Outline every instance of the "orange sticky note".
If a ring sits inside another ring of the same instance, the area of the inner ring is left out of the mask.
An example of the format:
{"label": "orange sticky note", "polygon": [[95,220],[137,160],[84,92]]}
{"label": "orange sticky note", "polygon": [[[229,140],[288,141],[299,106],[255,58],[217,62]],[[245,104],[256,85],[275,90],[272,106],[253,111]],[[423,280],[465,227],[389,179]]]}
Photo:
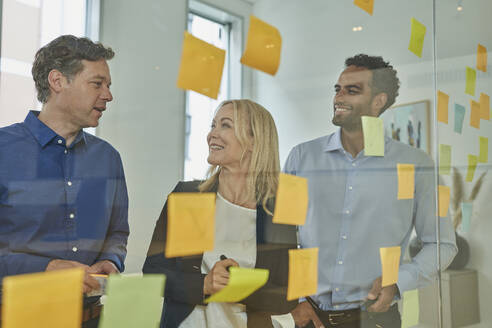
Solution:
{"label": "orange sticky note", "polygon": [[367,12],[367,13],[371,15],[373,14],[374,0],[354,0],[354,5],[355,5]]}
{"label": "orange sticky note", "polygon": [[225,51],[195,37],[189,33],[185,32],[182,52],[181,61],[177,83],[178,87],[183,89],[192,90],[214,99],[217,99],[220,87],[225,58]]}
{"label": "orange sticky note", "polygon": [[479,101],[480,107],[480,118],[485,120],[489,120],[490,118],[490,98],[487,94],[483,93],[481,93],[480,96],[480,103]]}
{"label": "orange sticky note", "polygon": [[274,223],[297,225],[304,225],[308,207],[308,182],[306,178],[296,176],[282,173],[279,173],[279,184],[277,190],[274,214],[272,219]]}
{"label": "orange sticky note", "polygon": [[472,68],[468,67],[466,67],[466,82],[465,93],[469,94],[469,95],[473,96],[475,95],[476,81],[476,70]]}
{"label": "orange sticky note", "polygon": [[477,51],[477,69],[483,71],[483,72],[487,72],[487,51],[486,47],[480,44],[478,44]]}
{"label": "orange sticky note", "polygon": [[479,151],[478,162],[481,163],[487,163],[488,161],[488,138],[486,137],[480,137],[479,140]]}
{"label": "orange sticky note", "polygon": [[398,195],[397,199],[414,199],[414,182],[415,164],[397,164],[398,184]]}
{"label": "orange sticky note", "polygon": [[422,53],[423,49],[425,35],[426,33],[426,29],[425,25],[424,25],[414,18],[412,18],[411,21],[411,36],[408,48],[410,51],[419,57],[422,57]]}
{"label": "orange sticky note", "polygon": [[82,307],[84,270],[78,269],[73,269],[36,273],[5,277],[3,281],[2,310],[2,328],[30,327],[47,328],[80,328],[82,321]]}
{"label": "orange sticky note", "polygon": [[468,155],[468,162],[467,175],[465,181],[468,182],[472,182],[474,177],[475,172],[478,162],[478,157],[474,155]]}
{"label": "orange sticky note", "polygon": [[449,99],[449,95],[440,91],[438,91],[438,121],[444,123],[448,124],[448,115]]}
{"label": "orange sticky note", "polygon": [[167,207],[168,218],[166,246],[165,253],[166,258],[173,257],[200,254],[206,251],[213,250],[214,246],[215,228],[215,193],[173,193],[168,196]]}
{"label": "orange sticky note", "polygon": [[477,102],[473,100],[470,100],[470,105],[471,109],[470,114],[470,126],[480,129],[480,113],[481,115],[480,103]]}
{"label": "orange sticky note", "polygon": [[439,201],[438,200],[439,207],[439,216],[442,217],[446,217],[448,212],[449,205],[450,199],[450,187],[442,185],[438,185]]}
{"label": "orange sticky note", "polygon": [[275,75],[279,67],[282,43],[282,39],[279,31],[274,26],[270,25],[254,16],[250,16],[250,22],[246,47],[245,53],[243,55],[240,60],[241,63],[269,74]]}
{"label": "orange sticky note", "polygon": [[287,300],[293,300],[298,298],[316,294],[317,290],[318,276],[318,248],[310,248],[306,249],[293,249],[289,250],[289,268],[288,283]]}
{"label": "orange sticky note", "polygon": [[394,247],[388,247],[380,248],[380,256],[382,268],[382,287],[384,287],[395,284],[397,283],[398,279],[399,266],[401,253],[401,246],[396,246]]}

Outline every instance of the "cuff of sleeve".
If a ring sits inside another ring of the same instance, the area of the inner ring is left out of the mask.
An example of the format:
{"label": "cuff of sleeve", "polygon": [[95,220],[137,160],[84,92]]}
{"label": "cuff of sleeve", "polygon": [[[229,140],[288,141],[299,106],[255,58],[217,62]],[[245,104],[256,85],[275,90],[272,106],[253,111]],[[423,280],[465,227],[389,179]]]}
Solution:
{"label": "cuff of sleeve", "polygon": [[415,280],[410,272],[406,270],[400,269],[398,280],[397,284],[396,284],[400,295],[403,295],[404,292],[410,290],[417,288],[417,286],[415,282]]}
{"label": "cuff of sleeve", "polygon": [[125,267],[121,260],[120,260],[118,256],[114,255],[105,254],[104,256],[98,258],[95,262],[97,262],[107,260],[113,262],[116,266],[120,272],[123,272]]}

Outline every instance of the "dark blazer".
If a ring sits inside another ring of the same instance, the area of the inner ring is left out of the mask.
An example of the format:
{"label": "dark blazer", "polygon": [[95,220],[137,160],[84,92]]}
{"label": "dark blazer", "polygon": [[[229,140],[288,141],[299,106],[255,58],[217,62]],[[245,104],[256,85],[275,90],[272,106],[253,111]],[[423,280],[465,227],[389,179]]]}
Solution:
{"label": "dark blazer", "polygon": [[[247,298],[240,302],[245,305],[248,319],[248,327],[272,327],[270,316],[274,314],[281,314],[290,312],[297,304],[297,300],[288,302],[286,296],[288,277],[288,249],[296,249],[296,231],[294,226],[282,225],[272,223],[272,217],[265,212],[262,205],[257,205],[257,251],[256,268],[264,268],[270,270],[269,279],[265,285]],[[161,328],[177,328],[192,311],[196,305],[204,305],[203,285],[205,274],[201,274],[201,266],[203,255],[170,258],[166,258],[164,253],[167,231],[167,201],[156,224],[156,225],[143,269],[143,273],[163,273],[167,276],[164,297],[164,304],[161,321]],[[172,192],[198,192],[199,180],[190,182],[179,182]]]}

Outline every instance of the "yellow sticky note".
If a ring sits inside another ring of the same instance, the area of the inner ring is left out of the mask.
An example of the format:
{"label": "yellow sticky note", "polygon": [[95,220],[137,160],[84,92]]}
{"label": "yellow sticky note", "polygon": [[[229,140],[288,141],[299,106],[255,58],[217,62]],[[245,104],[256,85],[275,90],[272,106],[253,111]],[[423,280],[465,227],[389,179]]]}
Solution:
{"label": "yellow sticky note", "polygon": [[424,44],[424,40],[426,32],[426,27],[416,19],[412,17],[411,22],[411,34],[410,41],[408,49],[412,52],[419,57],[422,57],[423,46]]}
{"label": "yellow sticky note", "polygon": [[487,163],[488,161],[488,138],[486,137],[480,137],[479,140],[479,150],[480,150],[478,158],[478,162],[481,163]]}
{"label": "yellow sticky note", "polygon": [[306,249],[293,249],[289,250],[289,268],[288,283],[287,300],[293,300],[298,298],[316,294],[318,281],[318,248],[308,248]]}
{"label": "yellow sticky note", "polygon": [[390,285],[396,284],[398,280],[399,264],[400,262],[401,248],[399,245],[394,247],[388,247],[380,248],[380,256],[382,268],[382,288]]}
{"label": "yellow sticky note", "polygon": [[401,328],[410,328],[416,326],[419,322],[419,302],[418,289],[407,291],[403,293],[402,316],[402,323]]}
{"label": "yellow sticky note", "polygon": [[444,175],[450,175],[451,165],[451,153],[452,149],[450,145],[440,144],[439,147],[439,174]]}
{"label": "yellow sticky note", "polygon": [[483,93],[481,93],[480,96],[480,103],[479,101],[480,107],[480,118],[485,120],[489,120],[490,118],[490,98],[487,94]]}
{"label": "yellow sticky note", "polygon": [[450,187],[441,185],[439,185],[438,187],[439,201],[438,200],[439,207],[439,216],[442,217],[446,217],[448,212],[449,205],[450,199]]}
{"label": "yellow sticky note", "polygon": [[84,271],[80,269],[71,269],[4,277],[3,283],[2,308],[2,328],[30,327],[45,328],[80,328],[82,320],[82,308]]}
{"label": "yellow sticky note", "polygon": [[449,99],[449,95],[440,91],[438,91],[438,121],[444,123],[448,124],[448,115]]}
{"label": "yellow sticky note", "polygon": [[169,258],[174,257],[200,254],[206,251],[213,250],[214,246],[215,228],[215,193],[173,193],[168,196],[167,207],[168,218],[165,256]]}
{"label": "yellow sticky note", "polygon": [[414,199],[414,182],[415,164],[397,164],[398,184],[398,195],[397,199]]}
{"label": "yellow sticky note", "polygon": [[269,74],[275,75],[279,67],[282,43],[282,39],[279,31],[274,26],[270,25],[254,16],[250,16],[250,22],[246,47],[246,49],[240,60],[241,63]]}
{"label": "yellow sticky note", "polygon": [[364,155],[369,156],[384,156],[384,129],[383,120],[377,117],[361,116],[364,139]]}
{"label": "yellow sticky note", "polygon": [[483,72],[487,72],[487,51],[486,47],[480,44],[478,44],[477,51],[477,69],[483,71]]}
{"label": "yellow sticky note", "polygon": [[468,182],[472,182],[473,180],[477,164],[478,164],[478,160],[477,156],[473,155],[468,155],[468,164],[467,175],[465,181]]}
{"label": "yellow sticky note", "polygon": [[374,0],[354,0],[354,5],[355,5],[362,9],[371,15],[373,14]]}
{"label": "yellow sticky note", "polygon": [[477,102],[473,100],[470,100],[470,105],[471,109],[470,114],[470,126],[480,129],[480,111],[481,111],[480,107],[480,103]]}
{"label": "yellow sticky note", "polygon": [[470,67],[466,67],[466,84],[465,93],[469,94],[469,95],[473,96],[475,95],[476,81],[476,70]]}
{"label": "yellow sticky note", "polygon": [[185,32],[182,52],[181,61],[177,83],[178,87],[183,89],[192,90],[214,99],[217,99],[220,87],[225,58],[225,51],[195,37],[189,33]]}
{"label": "yellow sticky note", "polygon": [[273,218],[273,223],[296,225],[304,225],[308,207],[308,182],[306,178],[296,176],[282,173],[279,174],[279,184],[277,190],[275,208]]}
{"label": "yellow sticky note", "polygon": [[260,288],[268,281],[269,271],[265,269],[255,269],[236,267],[230,267],[229,271],[230,273],[228,284],[223,289],[204,300],[205,303],[214,302],[238,302],[247,297]]}

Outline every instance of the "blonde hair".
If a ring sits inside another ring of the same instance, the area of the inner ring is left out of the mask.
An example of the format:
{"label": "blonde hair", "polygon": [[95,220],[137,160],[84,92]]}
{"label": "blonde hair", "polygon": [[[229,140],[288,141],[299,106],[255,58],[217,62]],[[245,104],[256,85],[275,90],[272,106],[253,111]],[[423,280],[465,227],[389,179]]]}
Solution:
{"label": "blonde hair", "polygon": [[[273,119],[270,113],[262,106],[248,99],[241,99],[237,100],[228,100],[221,103],[217,110],[228,104],[232,104],[234,116],[234,133],[243,149],[247,149],[251,142],[251,136],[253,141],[253,148],[247,178],[247,188],[248,198],[254,198],[257,204],[262,204],[266,212],[272,216],[272,212],[268,208],[267,203],[275,196],[278,184],[278,177],[280,170],[278,146],[278,136],[276,127]],[[212,165],[207,172],[207,178],[204,182],[200,184],[199,189],[202,192],[214,190],[218,185],[218,180],[221,168],[219,165]]]}

